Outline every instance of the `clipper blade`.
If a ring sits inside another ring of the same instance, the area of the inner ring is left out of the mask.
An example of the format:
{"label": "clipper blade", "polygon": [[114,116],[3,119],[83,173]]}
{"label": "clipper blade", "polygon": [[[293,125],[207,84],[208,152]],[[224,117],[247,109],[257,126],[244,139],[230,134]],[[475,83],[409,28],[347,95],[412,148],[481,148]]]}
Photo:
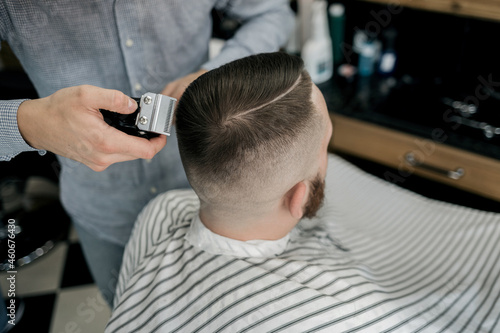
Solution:
{"label": "clipper blade", "polygon": [[140,104],[140,111],[137,116],[136,121],[136,125],[139,130],[161,134],[169,136],[173,120],[175,105],[177,100],[171,97],[159,94],[151,93],[146,93],[141,97]]}

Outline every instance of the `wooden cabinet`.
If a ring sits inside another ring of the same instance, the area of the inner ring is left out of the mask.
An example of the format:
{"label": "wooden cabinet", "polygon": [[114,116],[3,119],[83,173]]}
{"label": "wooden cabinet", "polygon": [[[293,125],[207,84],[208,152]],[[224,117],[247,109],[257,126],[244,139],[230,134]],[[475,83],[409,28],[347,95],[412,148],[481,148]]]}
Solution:
{"label": "wooden cabinet", "polygon": [[[397,2],[398,7],[400,5],[412,8],[457,15],[460,16],[471,17],[496,21],[500,21],[500,0],[401,0]],[[378,0],[362,0],[365,1],[392,6],[396,5],[394,1]]]}
{"label": "wooden cabinet", "polygon": [[[414,174],[500,202],[500,160],[496,142],[462,130],[453,132],[439,117],[447,112],[440,99],[454,95],[453,99],[461,101],[479,92],[476,86],[479,75],[487,76],[500,72],[497,62],[498,54],[490,49],[489,38],[500,30],[500,0],[401,0],[396,2],[389,0],[359,0],[346,3],[351,14],[351,25],[346,31],[356,31],[364,27],[367,32],[378,32],[377,39],[381,34],[381,28],[393,24],[400,34],[399,56],[401,72],[396,83],[404,87],[391,95],[392,103],[379,103],[387,98],[378,98],[382,91],[380,83],[371,86],[365,94],[360,87],[350,86],[343,91],[336,92],[335,88],[325,87],[324,91],[331,114],[334,129],[330,148],[335,152],[340,152],[390,167],[383,176],[388,181],[401,185]],[[489,111],[496,112],[492,99],[480,105],[481,114],[476,119],[490,123]],[[402,79],[408,77],[412,80],[406,86]],[[423,11],[405,11],[406,7]],[[381,23],[376,30],[373,23]],[[353,36],[349,35],[346,40],[351,41]],[[447,141],[445,130],[450,136]],[[494,53],[496,57],[487,57]],[[405,102],[414,100],[413,104]]]}
{"label": "wooden cabinet", "polygon": [[500,202],[500,161],[442,144],[444,134],[436,132],[433,139],[425,139],[338,114],[331,114],[333,125],[333,135],[329,146],[332,150],[350,154],[383,164],[391,167],[395,171],[387,171],[384,175],[385,179],[396,184],[404,182],[407,177],[414,174],[447,184]]}

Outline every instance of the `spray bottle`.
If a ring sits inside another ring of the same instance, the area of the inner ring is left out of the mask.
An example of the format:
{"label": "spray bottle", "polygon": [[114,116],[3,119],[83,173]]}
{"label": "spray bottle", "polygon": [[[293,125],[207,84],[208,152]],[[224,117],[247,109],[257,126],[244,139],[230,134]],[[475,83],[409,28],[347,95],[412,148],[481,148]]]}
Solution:
{"label": "spray bottle", "polygon": [[332,44],[329,30],[327,12],[327,0],[317,0],[312,3],[312,32],[311,36],[306,42],[302,50],[301,55],[304,61],[306,69],[309,73],[313,82],[317,84],[322,83],[330,79],[333,74],[333,63]]}

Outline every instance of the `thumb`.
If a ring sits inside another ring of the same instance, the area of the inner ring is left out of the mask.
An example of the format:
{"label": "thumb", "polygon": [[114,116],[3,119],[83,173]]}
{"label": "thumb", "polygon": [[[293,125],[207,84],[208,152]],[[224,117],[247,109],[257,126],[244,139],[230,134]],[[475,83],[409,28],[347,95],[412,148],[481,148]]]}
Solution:
{"label": "thumb", "polygon": [[120,91],[111,89],[107,89],[91,86],[87,86],[88,90],[85,95],[88,99],[87,98],[88,105],[96,109],[103,109],[123,114],[129,114],[134,112],[138,107],[137,102]]}

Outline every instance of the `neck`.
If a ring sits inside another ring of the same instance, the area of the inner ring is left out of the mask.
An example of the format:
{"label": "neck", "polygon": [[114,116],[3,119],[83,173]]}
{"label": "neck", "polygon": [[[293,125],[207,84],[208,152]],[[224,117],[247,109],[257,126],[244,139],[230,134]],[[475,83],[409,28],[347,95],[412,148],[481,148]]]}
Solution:
{"label": "neck", "polygon": [[286,236],[295,226],[299,221],[293,218],[290,214],[283,210],[278,210],[259,216],[252,216],[248,218],[242,214],[235,214],[233,215],[212,210],[210,207],[202,207],[200,209],[200,219],[205,226],[211,231],[222,236],[242,241],[257,240],[277,240]]}

